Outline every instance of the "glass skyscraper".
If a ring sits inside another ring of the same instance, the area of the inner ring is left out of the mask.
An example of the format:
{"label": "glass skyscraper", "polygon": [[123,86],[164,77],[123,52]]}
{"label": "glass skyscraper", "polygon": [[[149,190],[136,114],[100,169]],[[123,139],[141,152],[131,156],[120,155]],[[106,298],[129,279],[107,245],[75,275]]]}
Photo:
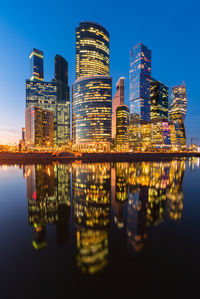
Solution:
{"label": "glass skyscraper", "polygon": [[54,126],[53,125],[53,112],[39,108],[40,107],[29,107],[31,108],[26,108],[25,121],[26,128],[25,143],[27,147],[43,147],[41,146],[48,147],[52,147],[53,145]]}
{"label": "glass skyscraper", "polygon": [[[26,108],[34,107],[38,107],[43,109],[48,110],[53,112],[54,122],[54,146],[58,146],[65,145],[70,138],[70,102],[68,80],[68,64],[66,60],[60,55],[55,55],[55,79],[50,82],[43,81],[43,76],[32,76],[30,80],[26,80]],[[43,69],[43,52],[38,50],[37,49],[37,53],[35,49],[30,56],[31,62],[35,62],[36,66],[36,69],[38,69],[38,65],[42,65],[42,71]],[[42,58],[36,55],[42,55]]]}
{"label": "glass skyscraper", "polygon": [[172,89],[169,101],[169,113],[172,117],[172,114],[176,114],[177,106],[178,108],[180,113],[181,113],[183,121],[185,121],[185,118],[187,110],[187,96],[186,89],[184,81],[183,82],[183,83],[177,86],[172,87]]}
{"label": "glass skyscraper", "polygon": [[57,142],[57,86],[56,82],[34,81],[26,80],[26,108],[34,107],[38,107],[43,109],[48,110],[53,112],[54,122],[54,146]]}
{"label": "glass skyscraper", "polygon": [[151,70],[151,51],[146,46],[140,43],[135,46],[131,52],[130,59],[130,75],[129,77],[130,81],[129,92],[130,110],[130,114],[132,114],[134,119],[139,120],[150,121],[150,92]]}
{"label": "glass skyscraper", "polygon": [[172,123],[171,127],[174,126],[175,132],[175,140],[174,145],[180,148],[184,147],[186,144],[186,136],[184,122],[186,114],[187,108],[187,97],[185,83],[183,82],[182,84],[174,87],[172,87],[172,90],[169,101],[169,118]]}
{"label": "glass skyscraper", "polygon": [[120,105],[116,110],[116,144],[117,150],[122,151],[128,151],[128,134],[129,116],[129,109],[127,105]]}
{"label": "glass skyscraper", "polygon": [[109,75],[109,35],[105,28],[98,24],[90,22],[82,22],[76,30],[76,80],[73,86],[72,97],[72,129],[73,147],[81,151],[105,151],[109,150],[111,141],[112,101],[112,79]]}
{"label": "glass skyscraper", "polygon": [[30,61],[30,80],[38,80],[42,81],[44,80],[43,65],[43,52],[39,50],[35,49],[33,49],[29,57]]}
{"label": "glass skyscraper", "polygon": [[168,120],[168,90],[169,90],[167,86],[161,82],[154,79],[152,79],[151,81],[150,100],[151,98],[150,104],[151,102],[151,112],[150,117],[151,115],[151,120],[159,119],[163,119]]}
{"label": "glass skyscraper", "polygon": [[78,146],[80,150],[88,147],[92,150],[104,150],[108,149],[108,146],[111,141],[111,120],[112,98],[112,78],[105,76],[95,76],[81,79],[75,81],[73,88],[73,96],[72,125],[73,127],[72,131],[72,135],[74,143]]}
{"label": "glass skyscraper", "polygon": [[66,143],[70,138],[70,95],[69,91],[70,91],[68,84],[68,62],[61,56],[56,54],[55,59],[55,80],[57,84],[57,144],[60,145],[66,144]]}
{"label": "glass skyscraper", "polygon": [[109,34],[106,29],[102,26],[96,23],[92,22],[81,22],[79,26],[76,29],[76,79],[86,76],[101,75],[109,76]]}

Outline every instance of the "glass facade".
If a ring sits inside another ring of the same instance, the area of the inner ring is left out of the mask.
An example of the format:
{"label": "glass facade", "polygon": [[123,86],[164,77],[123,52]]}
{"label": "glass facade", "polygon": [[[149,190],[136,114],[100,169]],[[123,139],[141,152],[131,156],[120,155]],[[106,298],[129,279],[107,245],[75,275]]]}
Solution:
{"label": "glass facade", "polygon": [[25,118],[26,128],[26,132],[25,143],[27,147],[52,147],[53,145],[54,128],[53,123],[53,112],[41,109],[41,108],[36,107],[32,107],[30,108],[26,108]]}
{"label": "glass facade", "polygon": [[130,120],[129,131],[129,146],[130,150],[142,150],[142,151],[155,149],[158,148],[170,148],[171,146],[171,129],[170,125],[168,121],[164,119],[158,119],[148,122],[143,121],[137,122]]}
{"label": "glass facade", "polygon": [[33,49],[29,57],[30,61],[30,77],[32,81],[37,80],[43,81],[44,80],[43,63],[43,52],[39,50],[35,49]]}
{"label": "glass facade", "polygon": [[105,28],[100,25],[96,23],[90,22],[81,22],[78,28],[76,28],[76,79],[86,76],[101,75],[109,76],[109,34]]}
{"label": "glass facade", "polygon": [[147,121],[151,120],[150,119],[150,93],[151,71],[151,50],[141,43],[136,45],[131,52],[130,58],[129,87],[130,113],[134,115],[132,116],[136,119]]}
{"label": "glass facade", "polygon": [[94,76],[92,77],[76,80],[73,86],[72,118],[72,135],[74,144],[79,144],[83,143],[90,148],[94,150],[104,150],[101,148],[101,144],[110,144],[111,138],[111,120],[112,98],[112,78],[105,76]]}
{"label": "glass facade", "polygon": [[46,82],[34,81],[26,80],[26,108],[34,107],[38,107],[43,109],[48,110],[53,112],[54,120],[54,145],[56,145],[57,141],[57,86],[56,82]]}
{"label": "glass facade", "polygon": [[113,96],[112,105],[112,138],[114,139],[116,136],[116,110],[119,106],[124,104],[124,82],[125,78],[121,77],[118,81],[116,85],[117,89],[117,90],[114,97]]}
{"label": "glass facade", "polygon": [[185,118],[187,110],[187,96],[186,89],[184,81],[182,84],[174,87],[172,87],[172,89],[169,101],[169,111],[170,117],[174,117],[171,115],[176,114],[177,110],[180,112],[184,123],[185,119]]}
{"label": "glass facade", "polygon": [[64,144],[69,140],[70,136],[70,100],[66,101],[58,98],[58,88],[59,82],[54,81],[50,82],[46,82],[34,81],[26,80],[26,108],[33,107],[39,107],[46,110],[52,111],[54,116],[54,145],[60,145]]}
{"label": "glass facade", "polygon": [[153,79],[151,81],[150,97],[151,101],[151,112],[150,117],[151,115],[151,120],[158,119],[164,119],[168,120],[168,87],[161,82]]}
{"label": "glass facade", "polygon": [[129,110],[128,106],[124,105],[120,105],[116,110],[116,144],[117,150],[122,151],[128,151],[128,134],[129,116]]}
{"label": "glass facade", "polygon": [[68,85],[68,62],[61,56],[56,54],[55,59],[55,80],[57,84],[57,145],[61,145],[66,144],[66,143],[70,138],[70,89]]}
{"label": "glass facade", "polygon": [[152,124],[152,147],[159,148],[167,148],[171,147],[171,143],[170,128],[169,122],[167,120],[163,119],[164,120],[155,120],[151,122]]}
{"label": "glass facade", "polygon": [[183,148],[186,144],[186,136],[184,122],[186,114],[187,108],[187,98],[185,84],[183,81],[183,84],[172,88],[172,92],[170,96],[169,105],[169,118],[171,122],[172,122],[174,126],[176,139],[175,144],[178,148]]}

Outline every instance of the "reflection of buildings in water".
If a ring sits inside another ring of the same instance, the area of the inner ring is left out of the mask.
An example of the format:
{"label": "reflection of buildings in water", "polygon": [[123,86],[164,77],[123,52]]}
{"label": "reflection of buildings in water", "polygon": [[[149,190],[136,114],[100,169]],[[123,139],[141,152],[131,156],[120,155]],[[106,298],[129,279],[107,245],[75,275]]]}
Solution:
{"label": "reflection of buildings in water", "polygon": [[82,272],[90,274],[94,274],[100,271],[107,265],[108,261],[108,232],[105,230],[95,230],[84,228],[77,228],[77,234],[76,232],[77,242],[77,264],[79,268],[80,268]]}
{"label": "reflection of buildings in water", "polygon": [[170,178],[170,185],[167,191],[167,208],[169,215],[170,218],[176,220],[180,220],[182,216],[183,206],[183,196],[182,185],[185,169],[185,162],[184,160],[181,160],[177,161],[173,161],[171,162],[170,175],[169,180]]}
{"label": "reflection of buildings in water", "polygon": [[110,163],[97,163],[95,164],[80,164],[82,165],[74,164],[72,166],[72,188],[73,216],[76,224],[77,248],[77,264],[81,271],[89,274],[93,274],[98,272],[104,268],[108,262],[108,230],[110,223],[111,206],[110,205],[111,192],[110,183]]}
{"label": "reflection of buildings in water", "polygon": [[56,224],[56,236],[57,244],[60,245],[67,242],[69,235],[69,226],[68,224],[70,212],[70,167],[67,165],[61,165],[57,164],[55,165],[31,165],[25,166],[24,177],[26,178],[27,186],[28,211],[29,215],[29,223],[35,227],[35,240],[33,244],[36,249],[42,248],[40,239],[43,238],[42,244],[44,245],[46,232],[46,224],[51,223]]}
{"label": "reflection of buildings in water", "polygon": [[145,239],[147,238],[147,209],[146,204],[147,196],[148,189],[144,186],[141,191],[133,194],[130,193],[127,208],[127,231],[128,243],[133,247],[136,252],[140,251],[143,248]]}
{"label": "reflection of buildings in water", "polygon": [[122,228],[124,227],[123,216],[123,206],[125,202],[128,198],[128,185],[127,181],[128,173],[128,168],[129,164],[127,163],[115,163],[114,167],[111,168],[111,195],[112,207],[114,211],[114,220],[118,227],[118,228]]}
{"label": "reflection of buildings in water", "polygon": [[176,219],[180,218],[183,207],[183,194],[181,188],[185,167],[185,161],[181,161],[161,162],[131,163],[129,166],[129,175],[128,179],[129,187],[129,196],[127,208],[127,230],[128,242],[131,244],[135,251],[140,251],[144,245],[144,242],[147,237],[147,228],[152,225],[157,225],[164,220],[166,199],[170,218]]}
{"label": "reflection of buildings in water", "polygon": [[189,159],[189,165],[190,171],[192,171],[199,168],[200,166],[200,158],[194,157],[190,158]]}

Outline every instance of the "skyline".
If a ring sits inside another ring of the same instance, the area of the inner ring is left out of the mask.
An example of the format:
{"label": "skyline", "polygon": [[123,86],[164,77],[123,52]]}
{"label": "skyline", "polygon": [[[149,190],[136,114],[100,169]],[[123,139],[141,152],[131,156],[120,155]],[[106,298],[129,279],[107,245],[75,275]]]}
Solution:
{"label": "skyline", "polygon": [[[0,15],[5,12],[1,18],[0,23],[0,33],[4,42],[1,47],[0,54],[1,71],[0,72],[0,86],[1,90],[0,103],[7,103],[1,106],[0,121],[0,145],[8,142],[15,139],[17,142],[21,137],[21,128],[24,127],[25,121],[24,109],[25,107],[25,90],[24,86],[25,80],[29,78],[29,55],[32,48],[38,48],[44,52],[44,77],[45,81],[50,81],[54,76],[54,56],[57,54],[61,55],[69,62],[69,81],[70,89],[75,80],[75,30],[79,23],[84,20],[98,22],[107,29],[110,35],[111,42],[110,51],[110,74],[113,78],[113,97],[115,92],[115,86],[120,77],[125,77],[125,104],[129,104],[129,70],[130,52],[137,43],[142,42],[152,51],[152,76],[165,84],[171,89],[172,86],[178,85],[185,81],[188,99],[188,107],[186,119],[186,125],[187,143],[189,144],[191,137],[200,137],[198,130],[198,121],[200,121],[200,109],[198,105],[198,61],[191,65],[191,56],[192,56],[190,39],[193,40],[196,32],[198,35],[198,26],[195,27],[195,17],[188,18],[187,27],[184,19],[184,15],[189,17],[189,13],[196,13],[186,7],[176,5],[181,1],[176,1],[170,16],[167,16],[167,7],[166,12],[157,9],[157,23],[152,16],[150,24],[155,26],[154,27],[150,36],[145,16],[148,12],[151,17],[154,13],[156,1],[152,4],[146,3],[146,10],[143,10],[143,24],[140,19],[141,14],[135,18],[129,19],[130,13],[127,7],[134,7],[138,13],[141,6],[140,4],[126,1],[123,7],[118,10],[117,14],[125,10],[122,20],[120,24],[113,22],[114,12],[111,16],[111,6],[107,5],[108,8],[103,17],[94,5],[92,9],[84,10],[84,16],[81,11],[82,3],[79,10],[75,17],[71,16],[65,22],[59,34],[55,34],[58,30],[59,26],[53,23],[53,13],[57,14],[62,12],[50,5],[49,10],[48,19],[42,2],[41,12],[46,18],[46,26],[50,29],[38,28],[36,22],[34,29],[28,22],[26,27],[22,28],[26,19],[33,12],[29,12],[30,6],[24,8],[24,14],[20,17],[14,17],[13,12],[16,13],[15,3],[10,11],[6,11],[8,5],[4,4],[5,9],[1,10]],[[197,53],[200,48],[200,42],[195,39],[195,52]],[[159,26],[159,18],[161,22],[162,16],[166,16],[167,22]],[[70,7],[75,9],[74,3],[67,6],[70,12]],[[130,23],[134,19],[134,23],[130,30]],[[92,1],[85,1],[85,7]],[[168,33],[174,28],[172,35]],[[172,45],[176,48],[170,46],[170,41],[173,41]],[[122,29],[122,34],[118,34],[120,29]],[[176,15],[176,22],[172,17]],[[54,29],[49,25],[54,24]],[[182,25],[182,30],[179,29],[180,25]],[[188,59],[184,60],[187,54]],[[161,37],[159,31],[163,33]],[[100,2],[104,4],[105,0]],[[176,14],[179,9],[179,15]],[[60,26],[64,20],[61,20]],[[154,29],[157,34],[155,36]]]}

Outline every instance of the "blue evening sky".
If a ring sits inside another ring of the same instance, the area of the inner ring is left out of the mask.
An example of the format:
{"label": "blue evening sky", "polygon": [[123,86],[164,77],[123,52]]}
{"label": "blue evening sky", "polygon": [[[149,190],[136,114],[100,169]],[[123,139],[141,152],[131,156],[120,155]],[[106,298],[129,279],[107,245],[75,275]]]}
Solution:
{"label": "blue evening sky", "polygon": [[152,76],[166,84],[170,87],[181,83],[185,80],[188,98],[188,107],[186,119],[187,138],[200,137],[200,106],[199,102],[200,96],[199,90],[200,82],[200,20],[199,16],[200,2],[192,0],[188,1],[170,0],[166,1],[154,0],[133,1],[128,0],[120,1],[99,0],[55,1],[6,1],[0,0],[0,143],[17,141],[21,136],[21,129],[24,125],[25,93],[25,79],[29,77],[29,53],[33,47],[44,51],[44,72],[45,80],[51,80],[54,76],[54,54],[59,54],[69,61],[69,82],[71,87],[75,78],[75,29],[81,21],[94,21],[103,25],[110,32],[110,74],[113,78],[113,96],[115,92],[115,85],[120,76],[124,76],[126,85],[125,101],[128,105],[128,85],[130,50],[137,42],[142,42],[152,50]]}

